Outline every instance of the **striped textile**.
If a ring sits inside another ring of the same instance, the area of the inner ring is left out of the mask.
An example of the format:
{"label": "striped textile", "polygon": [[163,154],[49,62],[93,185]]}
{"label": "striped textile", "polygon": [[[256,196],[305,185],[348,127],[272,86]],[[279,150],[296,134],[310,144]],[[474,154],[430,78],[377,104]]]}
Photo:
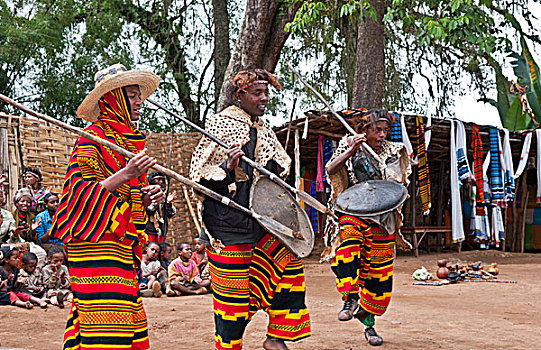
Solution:
{"label": "striped textile", "polygon": [[478,125],[472,123],[472,141],[471,146],[473,150],[473,155],[474,175],[476,187],[476,216],[485,216],[485,202],[483,180],[483,148]]}
{"label": "striped textile", "polygon": [[[330,139],[326,139],[324,145],[323,153],[323,157],[324,165],[330,160],[333,154],[332,146],[331,141]],[[325,186],[329,186],[327,178],[327,173],[325,169],[324,170],[323,181]]]}
{"label": "striped textile", "polygon": [[215,349],[242,349],[242,338],[246,327],[255,313],[259,310],[264,310],[269,316],[267,335],[273,337],[289,341],[296,341],[309,336],[311,327],[309,315],[305,303],[305,285],[302,261],[294,256],[290,251],[267,233],[257,244],[253,250],[251,244],[227,246],[218,253],[209,247],[207,251],[212,282],[215,326]]}
{"label": "striped textile", "polygon": [[504,134],[503,144],[500,144],[502,152],[501,155],[501,162],[503,170],[505,201],[509,202],[513,200],[515,195],[515,185],[514,168],[509,137],[509,131],[503,128]]}
{"label": "striped textile", "polygon": [[490,126],[489,129],[490,151],[490,157],[489,177],[491,193],[492,203],[497,205],[504,206],[506,205],[504,198],[504,191],[502,175],[502,171],[500,161],[499,132],[496,127]]}
{"label": "striped textile", "polygon": [[325,165],[323,155],[324,149],[323,151],[324,145],[324,139],[322,135],[319,135],[318,140],[317,164],[316,183],[316,191],[321,192],[325,191],[324,190],[324,183],[323,179],[325,171]]}
{"label": "striped textile", "polygon": [[336,276],[336,286],[345,301],[350,294],[360,294],[360,304],[362,308],[372,314],[379,316],[383,315],[390,303],[392,292],[395,234],[389,235],[383,230],[367,221],[349,215],[345,215],[339,218],[341,228],[340,232],[342,241],[332,262],[331,267]]}
{"label": "striped textile", "polygon": [[425,130],[422,116],[417,116],[415,120],[416,124],[416,143],[417,147],[418,169],[417,176],[418,174],[419,191],[424,215],[429,215],[431,206],[431,193],[430,178],[428,162],[428,153],[426,152],[425,139]]}
{"label": "striped textile", "polygon": [[460,181],[467,180],[471,178],[471,173],[467,157],[466,140],[466,136],[464,124],[460,121],[456,119],[456,146],[457,158],[458,174]]}
{"label": "striped textile", "polygon": [[[149,349],[146,316],[141,303],[135,269],[140,264],[142,253],[141,245],[147,241],[144,231],[147,219],[143,206],[141,187],[146,186],[146,174],[125,183],[112,194],[98,183],[126,166],[126,159],[112,150],[80,136],[71,155],[59,206],[52,225],[51,234],[64,242],[69,262],[70,281],[73,293],[73,302],[64,337],[64,349],[103,349],[108,348]],[[129,103],[125,88],[110,91],[100,99],[99,104],[102,114],[86,131],[117,144],[125,149],[137,153],[145,147],[145,138],[132,124],[129,114]]]}
{"label": "striped textile", "polygon": [[[312,226],[313,231],[316,236],[319,236],[319,213],[315,208],[308,206],[307,211],[307,215],[309,216]],[[316,194],[316,182],[314,181],[310,181],[311,183],[310,194],[313,198],[317,199]]]}
{"label": "striped textile", "polygon": [[400,121],[399,122],[400,117],[397,112],[393,112],[393,114],[397,121],[392,124],[391,129],[390,137],[390,141],[397,142],[402,142],[402,133]]}

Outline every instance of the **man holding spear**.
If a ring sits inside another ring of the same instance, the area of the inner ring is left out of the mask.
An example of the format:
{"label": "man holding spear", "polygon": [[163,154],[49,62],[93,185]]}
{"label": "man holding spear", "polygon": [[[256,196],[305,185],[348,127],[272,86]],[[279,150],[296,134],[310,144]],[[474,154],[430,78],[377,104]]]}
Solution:
{"label": "man holding spear", "polygon": [[77,116],[93,123],[84,131],[109,141],[137,155],[129,160],[113,150],[83,136],[79,137],[70,158],[60,203],[50,232],[65,243],[74,298],[64,337],[64,349],[97,349],[108,348],[149,349],[147,321],[139,292],[136,275],[142,256],[142,245],[146,243],[145,226],[147,222],[145,207],[163,202],[164,195],[159,185],[147,186],[146,171],[156,164],[156,160],[145,155],[145,137],[136,127],[133,122],[139,119],[141,104],[159,85],[159,77],[148,71],[127,71],[124,66],[117,64],[100,71],[95,76],[96,85],[77,110]]}
{"label": "man holding spear", "polygon": [[[269,314],[267,337],[263,344],[264,349],[288,349],[284,341],[295,341],[310,335],[310,321],[305,302],[305,289],[303,264],[289,249],[263,230],[256,220],[236,210],[231,210],[220,202],[207,198],[203,203],[203,222],[210,237],[204,236],[201,241],[208,244],[208,254],[212,283],[215,326],[215,349],[241,349],[244,330],[257,310],[262,309]],[[226,150],[209,138],[203,137],[192,156],[190,175],[191,179],[207,186],[243,205],[250,203],[250,188],[258,172],[241,158],[245,156],[276,174],[287,175],[291,161],[268,124],[261,119],[269,99],[269,86],[281,88],[275,76],[264,70],[256,69],[238,72],[231,81],[226,92],[230,106],[209,119],[206,124],[206,131],[231,146]]]}

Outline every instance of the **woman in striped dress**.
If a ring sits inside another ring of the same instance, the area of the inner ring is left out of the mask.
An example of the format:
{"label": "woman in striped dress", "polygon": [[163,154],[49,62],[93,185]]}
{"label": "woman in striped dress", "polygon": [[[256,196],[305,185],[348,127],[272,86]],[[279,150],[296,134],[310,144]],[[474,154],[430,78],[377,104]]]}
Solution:
{"label": "woman in striped dress", "polygon": [[95,74],[96,86],[79,107],[77,111],[78,116],[93,123],[86,131],[138,154],[129,161],[119,154],[84,137],[79,137],[70,159],[59,207],[54,218],[51,233],[64,242],[69,264],[70,281],[73,292],[73,302],[64,337],[64,349],[149,349],[146,315],[143,308],[135,272],[142,258],[142,246],[146,241],[144,230],[147,220],[144,208],[152,203],[161,203],[164,195],[159,186],[147,186],[146,171],[157,162],[145,154],[145,137],[133,124],[139,117],[142,101],[155,91],[160,80],[154,73],[143,71],[127,71],[123,65],[114,65]]}

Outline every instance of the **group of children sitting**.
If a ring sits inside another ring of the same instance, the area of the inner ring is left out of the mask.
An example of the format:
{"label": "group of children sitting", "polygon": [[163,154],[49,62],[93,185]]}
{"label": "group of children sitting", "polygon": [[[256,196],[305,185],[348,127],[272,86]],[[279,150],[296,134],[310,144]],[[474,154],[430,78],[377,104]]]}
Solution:
{"label": "group of children sitting", "polygon": [[[46,309],[49,303],[64,309],[64,302],[70,302],[73,297],[71,293],[68,268],[64,265],[65,257],[63,246],[55,245],[48,250],[47,257],[47,263],[43,266],[39,266],[38,257],[33,252],[26,252],[21,256],[19,248],[15,246],[5,245],[0,248],[0,305],[11,305],[31,309],[35,304]],[[178,258],[171,261],[172,249],[171,244],[151,242],[146,246],[140,271],[139,282],[142,297],[161,297],[163,292],[168,296],[199,294],[209,293],[211,283],[208,262],[204,246],[196,239],[194,245],[195,252],[189,243],[181,243],[177,245]],[[22,265],[22,269],[17,268]]]}
{"label": "group of children sitting", "polygon": [[64,264],[65,256],[63,246],[52,246],[47,253],[48,262],[43,266],[38,266],[38,257],[33,252],[27,252],[23,254],[21,260],[22,266],[22,270],[18,270],[20,253],[18,248],[14,246],[3,246],[0,250],[0,305],[11,305],[31,309],[34,305],[38,305],[42,308],[46,308],[50,304],[63,308],[64,302],[72,300],[72,294],[70,290],[69,274],[68,269]]}
{"label": "group of children sitting", "polygon": [[171,245],[165,242],[161,243],[152,242],[147,245],[144,253],[141,267],[140,286],[141,295],[144,297],[161,297],[164,292],[168,296],[172,296],[202,294],[208,293],[211,285],[208,261],[205,250],[205,246],[196,238],[194,241],[194,251],[189,243],[182,242],[177,245],[177,249],[178,257],[171,262],[172,249]]}

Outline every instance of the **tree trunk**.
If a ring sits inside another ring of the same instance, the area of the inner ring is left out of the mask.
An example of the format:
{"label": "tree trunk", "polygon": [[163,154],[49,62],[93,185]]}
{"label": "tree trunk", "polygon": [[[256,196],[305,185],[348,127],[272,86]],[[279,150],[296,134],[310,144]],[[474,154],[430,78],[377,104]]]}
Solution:
{"label": "tree trunk", "polygon": [[385,0],[371,0],[370,3],[377,13],[377,23],[371,18],[359,19],[356,61],[356,69],[353,94],[353,107],[376,108],[382,108],[382,104],[384,95],[385,62],[384,53],[384,31],[383,18],[385,11]]}
{"label": "tree trunk", "polygon": [[225,88],[230,78],[240,70],[260,68],[274,72],[283,47],[290,34],[284,30],[285,25],[293,19],[296,13],[302,4],[302,2],[296,2],[292,5],[287,0],[247,0],[244,20],[236,43],[235,48],[225,72],[224,81],[222,85],[217,111],[222,110],[227,105],[225,95]]}
{"label": "tree trunk", "polygon": [[215,75],[214,74],[215,99],[216,103],[218,101],[223,83],[227,66],[230,60],[231,55],[229,43],[229,25],[230,23],[227,5],[228,0],[212,0],[213,10],[214,42],[214,48],[213,55]]}

